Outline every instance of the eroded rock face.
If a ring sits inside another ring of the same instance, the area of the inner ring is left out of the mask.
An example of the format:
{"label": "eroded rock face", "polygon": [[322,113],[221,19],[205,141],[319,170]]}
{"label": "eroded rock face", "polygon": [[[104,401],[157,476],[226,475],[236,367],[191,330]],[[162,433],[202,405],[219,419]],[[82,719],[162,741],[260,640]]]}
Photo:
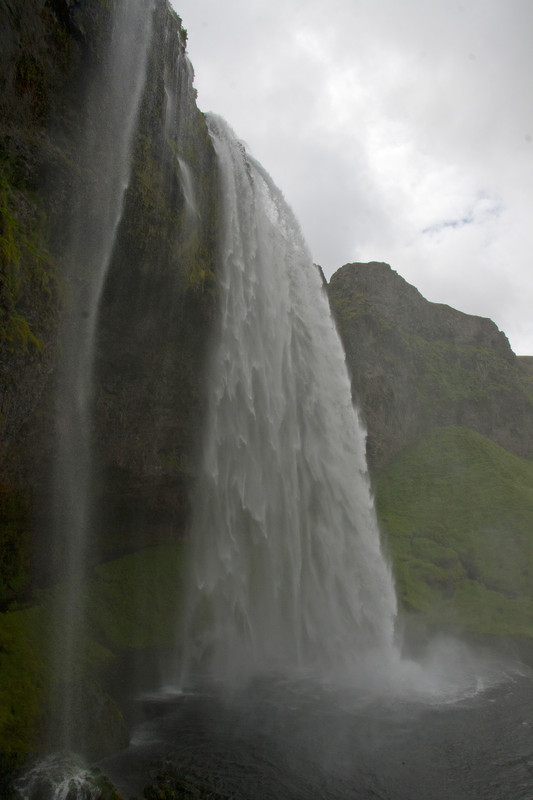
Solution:
{"label": "eroded rock face", "polygon": [[360,407],[368,429],[367,450],[371,469],[377,470],[411,440],[430,427],[448,425],[465,426],[485,435],[512,452],[527,457],[533,455],[533,380],[526,364],[513,353],[505,336],[491,320],[462,313],[445,305],[430,303],[385,263],[372,262],[368,264],[347,264],[332,276],[328,289],[331,304],[344,345],[355,399]]}

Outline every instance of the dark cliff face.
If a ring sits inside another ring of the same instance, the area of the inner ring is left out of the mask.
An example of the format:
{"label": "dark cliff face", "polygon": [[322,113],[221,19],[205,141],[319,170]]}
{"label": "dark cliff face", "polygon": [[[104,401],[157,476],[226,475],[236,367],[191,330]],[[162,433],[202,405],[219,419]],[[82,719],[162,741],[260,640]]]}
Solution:
{"label": "dark cliff face", "polygon": [[[202,416],[204,357],[216,308],[216,255],[217,173],[214,154],[203,116],[196,107],[191,68],[185,54],[186,33],[166,0],[154,0],[146,81],[133,140],[132,168],[112,258],[101,298],[95,358],[94,435],[97,520],[113,525],[116,534],[100,542],[107,553],[127,550],[164,536],[181,536],[186,521],[188,496]],[[95,174],[79,157],[80,143],[87,134],[85,104],[112,28],[114,2],[72,3],[67,0],[28,0],[3,3],[0,103],[0,208],[1,219],[0,352],[1,407],[0,454],[0,549],[5,556],[0,565],[0,603],[27,591],[30,550],[36,551],[37,579],[42,579],[51,526],[51,480],[56,449],[55,424],[56,387],[61,363],[61,324],[70,307],[77,276],[68,260],[69,215]]]}
{"label": "dark cliff face", "polygon": [[143,542],[183,535],[203,415],[205,354],[217,307],[216,273],[217,171],[215,157],[203,116],[196,108],[191,69],[184,52],[184,32],[166,3],[161,3],[154,16],[146,85],[133,147],[133,171],[125,200],[124,211],[101,305],[96,362],[96,413],[102,511],[108,528],[115,532],[116,542],[106,541],[106,549],[131,549]]}
{"label": "dark cliff face", "polygon": [[59,353],[57,334],[62,301],[56,260],[52,253],[52,205],[44,189],[50,165],[59,149],[50,136],[50,121],[64,113],[63,99],[66,95],[71,65],[73,71],[79,55],[76,43],[51,5],[35,0],[2,3],[0,97],[0,400],[0,602],[24,591],[28,580],[29,546],[34,516],[38,513],[41,454],[50,446],[49,433],[52,427],[53,379]]}
{"label": "dark cliff face", "polygon": [[514,355],[504,334],[500,332],[491,320],[464,314],[445,305],[430,303],[386,264],[373,262],[368,264],[347,264],[334,274],[328,288],[330,301],[344,345],[355,398],[361,409],[368,429],[367,449],[370,468],[377,471],[396,453],[417,436],[434,426],[464,426],[485,435],[511,452],[526,457],[533,456],[533,384],[531,372],[523,361]]}

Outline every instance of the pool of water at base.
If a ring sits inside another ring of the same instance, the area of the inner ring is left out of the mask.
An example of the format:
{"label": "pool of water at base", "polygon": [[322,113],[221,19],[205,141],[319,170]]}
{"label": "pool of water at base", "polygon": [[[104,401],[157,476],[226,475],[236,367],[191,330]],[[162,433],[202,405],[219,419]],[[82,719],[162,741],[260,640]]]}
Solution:
{"label": "pool of water at base", "polygon": [[346,800],[353,798],[387,800],[531,800],[533,796],[533,681],[529,669],[513,671],[479,691],[467,693],[462,698],[373,696],[360,691],[341,690],[304,680],[259,679],[231,693],[201,682],[192,692],[165,691],[140,698],[145,718],[134,730],[129,748],[97,764],[126,798],[141,798],[147,784],[166,791],[165,797],[193,797],[223,800]]}

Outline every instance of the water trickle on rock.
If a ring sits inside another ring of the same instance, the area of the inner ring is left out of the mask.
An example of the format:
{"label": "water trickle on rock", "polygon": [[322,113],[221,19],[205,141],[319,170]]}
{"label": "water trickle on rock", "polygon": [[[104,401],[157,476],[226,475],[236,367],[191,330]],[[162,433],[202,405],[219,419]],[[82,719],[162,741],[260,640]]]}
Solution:
{"label": "water trickle on rock", "polygon": [[182,158],[178,157],[178,161],[184,196],[186,213],[186,224],[191,225],[198,216],[195,198],[194,185],[191,170],[186,161]]}
{"label": "water trickle on rock", "polygon": [[185,677],[199,670],[229,682],[266,671],[299,671],[326,676],[354,673],[375,661],[394,661],[395,592],[390,570],[383,556],[365,462],[365,434],[353,405],[344,356],[317,268],[313,264],[293,214],[263,168],[249,156],[222,119],[210,115],[208,124],[219,162],[223,209],[220,274],[220,327],[210,369],[209,408],[203,455],[203,469],[196,494],[191,533],[191,559],[183,651]]}

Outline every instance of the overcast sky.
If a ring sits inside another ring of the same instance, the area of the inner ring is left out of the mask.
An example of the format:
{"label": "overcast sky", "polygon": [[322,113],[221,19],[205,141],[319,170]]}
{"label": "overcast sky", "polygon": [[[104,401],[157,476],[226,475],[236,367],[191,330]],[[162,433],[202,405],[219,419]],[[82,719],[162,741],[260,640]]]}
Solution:
{"label": "overcast sky", "polygon": [[492,318],[508,337],[516,354],[533,354],[533,0],[196,0],[171,0],[189,33],[188,51],[195,70],[199,108],[221,114],[276,181],[298,218],[316,263],[320,263],[328,277],[343,264],[354,261],[386,261],[430,301],[446,303],[462,311]]}

